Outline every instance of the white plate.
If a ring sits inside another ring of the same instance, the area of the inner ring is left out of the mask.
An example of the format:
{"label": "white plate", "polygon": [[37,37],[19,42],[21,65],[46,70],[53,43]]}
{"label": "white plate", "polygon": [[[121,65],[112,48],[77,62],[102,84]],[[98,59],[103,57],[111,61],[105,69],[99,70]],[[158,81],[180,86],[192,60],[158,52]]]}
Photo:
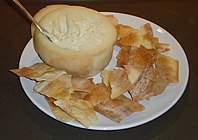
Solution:
{"label": "white plate", "polygon": [[[132,26],[132,27],[137,28],[146,23],[150,23],[152,27],[154,32],[154,36],[159,37],[161,42],[170,44],[171,51],[167,55],[171,56],[179,60],[179,83],[175,84],[170,84],[162,94],[158,96],[154,97],[149,101],[144,100],[139,103],[145,106],[145,110],[141,112],[134,113],[127,117],[120,123],[116,123],[105,117],[99,114],[97,114],[99,118],[99,123],[95,125],[88,128],[88,129],[101,130],[115,130],[128,128],[137,126],[143,124],[152,120],[158,117],[164,113],[168,110],[179,100],[183,93],[186,87],[188,81],[189,73],[189,68],[187,59],[185,54],[181,46],[174,37],[165,30],[159,26],[151,22],[141,18],[130,15],[123,14],[119,13],[107,12],[103,12],[104,14],[113,15],[119,19],[119,23]],[[25,78],[20,78],[21,83],[24,90],[27,95],[34,104],[41,110],[48,115],[55,119],[54,115],[52,114],[48,105],[43,96],[39,94],[32,93],[35,82]],[[26,46],[21,56],[19,65],[20,69],[22,67],[29,66],[33,64],[41,61],[37,54],[35,52],[33,48],[33,43],[32,38]],[[106,68],[109,69],[115,67],[116,60],[115,58],[119,50],[120,49],[115,45],[113,57],[110,63]],[[84,128],[80,123],[76,122],[70,122],[65,124],[67,124],[78,127]],[[101,80],[98,74],[97,76],[94,77],[94,82],[98,82]]]}

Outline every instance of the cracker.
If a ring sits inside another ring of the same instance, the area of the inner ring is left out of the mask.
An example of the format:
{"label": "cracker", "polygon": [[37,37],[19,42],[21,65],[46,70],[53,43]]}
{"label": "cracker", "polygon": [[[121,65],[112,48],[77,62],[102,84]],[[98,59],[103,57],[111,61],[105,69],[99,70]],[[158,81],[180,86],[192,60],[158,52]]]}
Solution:
{"label": "cracker", "polygon": [[37,82],[35,86],[34,87],[34,91],[38,92],[39,93],[48,97],[51,97],[55,99],[66,99],[70,98],[71,93],[73,92],[73,88],[71,82],[71,75],[63,75],[53,81],[45,81]]}
{"label": "cracker", "polygon": [[115,69],[108,71],[108,76],[105,77],[109,78],[104,81],[108,81],[111,89],[111,96],[110,94],[111,99],[113,99],[121,95],[131,89],[134,85],[129,81],[126,71],[123,69]]}
{"label": "cracker", "polygon": [[52,112],[57,119],[63,122],[68,122],[76,120],[73,118],[57,106],[54,104],[54,101],[56,101],[52,98],[46,97],[45,95],[45,98],[49,105]]}
{"label": "cracker", "polygon": [[111,72],[105,69],[101,72],[102,82],[107,86],[105,87],[110,87],[109,79],[110,73]]}
{"label": "cracker", "polygon": [[131,91],[130,89],[130,93],[131,95],[133,100],[136,101],[142,100],[144,99],[148,99],[148,101],[151,97],[156,96],[162,93],[169,84],[168,76],[166,72],[161,69],[157,68],[147,67],[143,72],[135,86]]}
{"label": "cracker", "polygon": [[135,112],[138,112],[144,110],[144,106],[143,106],[137,102],[131,100],[123,95],[122,95],[118,97],[112,100],[113,99],[106,100],[106,101],[99,104],[94,107],[95,110],[100,113],[114,121],[118,123],[119,123],[126,117]]}
{"label": "cracker", "polygon": [[140,48],[135,47],[121,48],[120,52],[119,53],[116,58],[117,58],[117,65],[118,67],[122,67],[124,65],[130,65],[146,67],[147,66],[152,66],[154,64],[155,60],[159,53],[158,51],[152,49],[148,49],[143,46],[139,47]]}
{"label": "cracker", "polygon": [[129,62],[128,63],[129,59],[130,53],[131,48],[129,47],[122,47],[117,56],[116,55],[117,62],[116,66],[119,67],[123,67],[123,65],[127,65]]}
{"label": "cracker", "polygon": [[94,106],[100,103],[105,101],[106,100],[110,98],[110,89],[106,87],[103,83],[99,83],[97,84],[92,86],[90,94],[87,94],[84,99],[90,102]]}
{"label": "cracker", "polygon": [[98,119],[96,115],[92,104],[87,101],[80,99],[74,98],[74,97],[67,100],[58,100],[54,101],[54,104],[58,106],[68,114],[74,118],[82,124],[87,128],[92,125],[96,124],[98,121]]}
{"label": "cracker", "polygon": [[159,39],[160,38],[154,37],[152,28],[150,24],[148,22],[140,27],[140,29],[135,29],[131,27],[126,25],[118,24],[116,27],[118,34],[118,38],[117,45],[123,47],[139,47],[143,46],[148,49],[157,49],[164,52],[169,50],[168,46],[170,45],[163,43],[161,43],[160,44]]}
{"label": "cracker", "polygon": [[131,65],[126,65],[122,66],[124,67],[128,76],[129,81],[133,84],[135,84],[139,78],[142,73],[144,69],[144,67],[135,66]]}
{"label": "cracker", "polygon": [[179,81],[179,61],[169,56],[161,55],[160,54],[156,61],[156,66],[157,68],[161,68],[162,70],[167,72],[169,75],[169,81],[172,83],[178,83]]}
{"label": "cracker", "polygon": [[123,26],[117,27],[118,33],[120,33],[120,37],[117,43],[119,46],[128,47],[138,47],[143,46],[147,48],[148,49],[154,49],[155,47],[154,42],[152,29],[149,23],[146,24],[140,27],[140,29],[138,30],[128,26]]}
{"label": "cracker", "polygon": [[[116,27],[118,35],[118,44],[119,44],[119,41],[122,42],[122,40],[119,40],[120,39],[124,37],[125,37],[132,32],[134,33],[137,32],[137,29],[135,29],[129,26],[121,24],[118,24]],[[123,43],[120,43],[121,44]]]}
{"label": "cracker", "polygon": [[43,63],[37,63],[29,67],[24,67],[19,69],[15,69],[9,70],[12,72],[21,77],[25,77],[29,78],[33,80],[40,81],[44,81],[44,80],[48,81],[52,81],[60,76],[64,74],[66,74],[66,72],[61,70],[56,70],[56,69],[49,66]]}
{"label": "cracker", "polygon": [[91,91],[91,87],[93,83],[94,84],[93,80],[91,77],[90,79],[80,78],[75,77],[71,79],[72,84],[74,91],[89,92]]}

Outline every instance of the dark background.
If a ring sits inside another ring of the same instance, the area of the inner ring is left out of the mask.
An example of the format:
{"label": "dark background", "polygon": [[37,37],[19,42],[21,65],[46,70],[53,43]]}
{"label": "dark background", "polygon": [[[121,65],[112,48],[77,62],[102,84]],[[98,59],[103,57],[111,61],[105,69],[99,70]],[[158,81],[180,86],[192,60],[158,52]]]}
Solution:
{"label": "dark background", "polygon": [[198,0],[114,0],[75,0],[71,1],[63,0],[19,0],[33,15],[40,9],[48,4],[53,4],[62,3],[74,5],[79,5],[89,7],[99,11],[106,11],[126,13],[147,19],[159,25],[168,31],[179,41],[186,53],[189,61],[190,69],[190,76],[188,84],[182,97],[174,107],[160,117],[146,124],[125,130],[115,131],[97,131],[81,129],[66,125],[55,120],[46,115],[35,106],[31,102],[25,94],[20,84],[18,77],[10,73],[8,70],[13,68],[17,68],[20,56],[27,42],[31,39],[30,32],[30,22],[10,0],[0,0],[0,45],[1,49],[0,54],[0,133],[0,139],[5,140],[15,139],[40,140],[59,139],[57,140],[68,139],[92,139],[97,140],[108,139],[123,140],[127,139],[142,140],[152,139],[153,140],[197,140],[198,134],[198,86],[197,82],[198,76],[198,58]]}

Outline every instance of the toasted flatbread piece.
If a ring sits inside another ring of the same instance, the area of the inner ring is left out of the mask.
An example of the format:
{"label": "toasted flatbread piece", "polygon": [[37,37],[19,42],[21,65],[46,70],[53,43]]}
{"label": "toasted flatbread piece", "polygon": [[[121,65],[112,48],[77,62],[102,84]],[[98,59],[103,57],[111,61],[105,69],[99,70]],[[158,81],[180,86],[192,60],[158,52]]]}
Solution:
{"label": "toasted flatbread piece", "polygon": [[92,125],[96,124],[98,121],[98,119],[96,115],[92,104],[87,101],[80,99],[78,99],[73,97],[67,100],[58,100],[54,101],[54,104],[58,106],[68,114],[74,118],[87,128]]}
{"label": "toasted flatbread piece", "polygon": [[34,87],[34,91],[35,91],[48,97],[50,97],[56,99],[66,99],[70,98],[71,93],[73,92],[73,88],[71,82],[71,75],[65,75],[65,74],[61,76],[53,81],[45,81],[37,82],[35,86]]}
{"label": "toasted flatbread piece", "polygon": [[73,91],[75,92],[71,94],[75,96],[75,97],[79,99],[83,99],[88,95],[91,93],[80,91]]}
{"label": "toasted flatbread piece", "polygon": [[[131,47],[136,46],[134,47],[139,47],[142,42],[142,36],[138,33],[139,32],[135,30],[121,37],[120,38],[117,42],[117,45],[123,47]],[[122,32],[121,30],[120,32]]]}
{"label": "toasted flatbread piece", "polygon": [[155,48],[162,52],[165,52],[170,50],[171,49],[167,47],[169,47],[169,44],[164,43],[160,43],[159,40],[159,38],[158,37],[154,37],[153,40],[154,40]]}
{"label": "toasted flatbread piece", "polygon": [[164,43],[160,43],[159,40],[159,38],[155,37],[154,38],[153,30],[150,24],[148,23],[144,24],[142,27],[141,25],[140,31],[139,29],[140,34],[144,35],[143,38],[142,45],[141,43],[140,47],[141,45],[147,48],[148,49],[157,49],[164,52],[167,51],[171,50],[167,47],[169,47],[169,44]]}
{"label": "toasted flatbread piece", "polygon": [[61,107],[56,106],[54,103],[55,100],[52,98],[46,97],[45,95],[45,98],[47,101],[50,107],[52,112],[57,119],[63,122],[69,122],[75,120],[75,119],[70,116],[65,112],[61,109],[59,108]]}
{"label": "toasted flatbread piece", "polygon": [[105,77],[109,79],[105,79],[105,81],[108,81],[110,85],[111,89],[111,99],[113,99],[121,95],[131,89],[134,85],[129,81],[126,71],[123,69],[115,69],[111,70],[107,72],[106,71],[106,75],[108,72],[108,76]]}
{"label": "toasted flatbread piece", "polygon": [[126,34],[122,35],[117,42],[118,45],[124,47],[140,47],[141,45],[147,48],[148,49],[155,49],[153,34],[152,28],[151,27],[149,23],[146,24],[142,26],[141,26],[139,30],[135,29],[134,29],[131,27],[123,26],[119,26],[121,27],[117,28],[118,32],[122,33],[125,32],[126,32]]}
{"label": "toasted flatbread piece", "polygon": [[75,78],[71,78],[73,79],[71,80],[74,91],[79,92],[79,91],[82,92],[89,92],[87,93],[91,92],[91,88],[94,83],[92,78],[88,79],[83,78],[79,78],[73,77]]}
{"label": "toasted flatbread piece", "polygon": [[116,27],[118,35],[118,40],[126,36],[130,33],[136,33],[138,30],[126,25],[120,24],[119,23]]}
{"label": "toasted flatbread piece", "polygon": [[56,70],[55,69],[43,63],[37,63],[29,67],[22,67],[24,68],[9,70],[12,72],[16,74],[21,77],[25,76],[26,77],[30,78],[31,79],[37,79],[35,78],[39,77],[46,72],[52,71]]}
{"label": "toasted flatbread piece", "polygon": [[64,74],[68,74],[64,71],[62,70],[53,70],[55,71],[51,71],[43,73],[40,77],[35,78],[36,81],[52,81],[56,79],[62,75]]}
{"label": "toasted flatbread piece", "polygon": [[103,83],[107,86],[105,87],[110,87],[109,78],[109,77],[111,73],[111,72],[105,69],[101,72],[102,82]]}
{"label": "toasted flatbread piece", "polygon": [[149,49],[148,49],[143,46],[142,46],[138,48],[137,47],[133,47],[121,48],[121,49],[116,58],[117,58],[117,67],[123,67],[123,65],[128,65],[141,66],[145,67],[148,66],[152,66],[154,64],[155,60],[159,53],[157,50]]}
{"label": "toasted flatbread piece", "polygon": [[102,83],[98,83],[98,84],[92,86],[91,91],[89,94],[86,95],[84,99],[90,102],[94,106],[100,103],[105,101],[106,100],[110,98],[110,89],[105,86],[106,85]]}
{"label": "toasted flatbread piece", "polygon": [[94,107],[95,110],[100,113],[114,121],[118,123],[119,123],[126,117],[135,112],[138,112],[144,110],[144,106],[143,106],[137,102],[131,100],[123,95],[122,95],[118,97],[112,100],[113,99],[106,100],[106,101],[99,104]]}
{"label": "toasted flatbread piece", "polygon": [[148,23],[147,23],[142,26],[140,28],[138,33],[142,36],[142,42],[139,46],[139,47],[142,46],[143,46],[148,49],[155,49],[154,39],[153,32],[151,25]]}
{"label": "toasted flatbread piece", "polygon": [[171,57],[163,55],[159,55],[159,56],[156,61],[156,66],[157,68],[161,68],[162,70],[167,72],[170,76],[169,77],[169,81],[172,83],[178,83],[179,81],[179,61]]}
{"label": "toasted flatbread piece", "polygon": [[117,44],[118,45],[122,47],[138,47],[143,46],[148,49],[157,49],[161,51],[167,51],[169,50],[168,46],[170,45],[164,43],[160,43],[159,41],[159,38],[155,37],[154,37],[152,28],[150,24],[148,22],[140,27],[140,29],[135,29],[129,26],[118,24],[116,28],[117,28],[118,35],[118,39]]}
{"label": "toasted flatbread piece", "polygon": [[131,59],[129,59],[130,53],[131,48],[129,47],[122,47],[117,56],[116,55],[117,62],[116,66],[119,67],[123,67],[123,65],[130,65],[128,63],[130,62],[127,62]]}
{"label": "toasted flatbread piece", "polygon": [[15,69],[9,70],[12,72],[21,77],[25,77],[38,81],[44,81],[44,80],[48,81],[52,81],[60,76],[64,74],[66,74],[66,72],[61,70],[56,70],[56,69],[49,66],[43,63],[37,63],[29,67],[24,67],[19,69]]}
{"label": "toasted flatbread piece", "polygon": [[168,85],[169,84],[169,80],[168,77],[169,77],[166,72],[161,69],[157,68],[147,67],[143,72],[135,86],[130,92],[131,95],[134,101],[138,101],[140,100],[147,99],[149,100],[152,96],[156,96],[162,93]]}
{"label": "toasted flatbread piece", "polygon": [[155,45],[156,49],[163,53],[169,51],[170,51],[169,44],[163,43],[155,43]]}
{"label": "toasted flatbread piece", "polygon": [[114,99],[119,96],[123,94],[133,88],[135,86],[129,81],[126,71],[123,69],[116,69],[112,71],[109,77],[110,77],[109,80],[111,88],[111,99]]}
{"label": "toasted flatbread piece", "polygon": [[144,67],[139,66],[127,65],[122,66],[124,67],[128,76],[129,81],[133,84],[135,84],[139,78],[142,73],[144,69]]}

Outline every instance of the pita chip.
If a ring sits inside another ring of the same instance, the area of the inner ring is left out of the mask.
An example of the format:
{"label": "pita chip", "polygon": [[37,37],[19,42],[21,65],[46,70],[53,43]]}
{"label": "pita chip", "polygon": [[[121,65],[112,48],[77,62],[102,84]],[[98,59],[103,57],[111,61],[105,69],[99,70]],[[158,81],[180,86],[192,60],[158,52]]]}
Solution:
{"label": "pita chip", "polygon": [[71,75],[63,75],[53,81],[45,81],[37,82],[35,86],[34,87],[34,91],[35,91],[48,97],[50,97],[56,99],[66,99],[70,98],[71,93],[73,92],[73,88],[71,82]]}
{"label": "pita chip", "polygon": [[92,86],[90,94],[87,94],[84,99],[88,101],[94,106],[100,103],[105,101],[106,100],[110,98],[110,89],[105,86],[106,85],[102,83],[98,83],[98,84]]}
{"label": "pita chip", "polygon": [[133,100],[135,101],[139,101],[145,99],[149,100],[152,96],[156,96],[162,93],[169,84],[168,76],[166,72],[165,72],[161,69],[158,68],[146,67],[139,79],[135,85],[135,87],[131,90],[129,91],[131,95]]}
{"label": "pita chip", "polygon": [[54,104],[55,99],[47,97],[44,98],[47,100],[47,101],[50,107],[52,112],[57,119],[63,122],[69,122],[75,120],[75,119],[70,116],[59,107]]}
{"label": "pita chip", "polygon": [[87,101],[80,99],[78,99],[74,97],[71,98],[67,100],[58,100],[54,101],[54,104],[58,106],[68,114],[76,120],[78,121],[87,128],[92,125],[96,124],[99,121],[97,117],[94,109],[92,104]]}
{"label": "pita chip", "polygon": [[143,46],[142,46],[138,48],[137,47],[123,48],[122,47],[119,53],[116,58],[117,58],[117,65],[118,67],[122,67],[124,65],[130,65],[146,67],[147,66],[152,66],[154,64],[155,60],[159,53],[158,51],[152,49],[148,49]]}
{"label": "pita chip", "polygon": [[66,72],[61,70],[56,70],[56,69],[49,66],[43,63],[37,63],[29,67],[24,67],[19,69],[15,69],[9,70],[12,72],[21,77],[25,77],[29,78],[33,80],[40,81],[44,81],[44,80],[48,81],[52,81],[60,76],[64,74],[66,74]]}
{"label": "pita chip", "polygon": [[94,84],[93,80],[91,77],[90,79],[80,78],[75,77],[71,79],[72,85],[74,89],[74,91],[80,92],[78,91],[83,92],[90,92],[91,91],[91,87],[93,83]]}
{"label": "pita chip", "polygon": [[[129,81],[126,71],[123,69],[115,69],[108,71],[108,76],[105,77],[108,77],[108,81],[111,89],[111,96],[110,94],[111,99],[113,99],[121,95],[131,89],[134,85]],[[107,79],[106,80],[107,82]]]}
{"label": "pita chip", "polygon": [[169,81],[172,83],[178,83],[179,81],[179,61],[171,57],[163,55],[159,55],[159,56],[156,60],[155,64],[157,68],[161,68],[162,70],[167,72],[169,75]]}
{"label": "pita chip", "polygon": [[133,33],[137,32],[137,29],[135,29],[129,26],[121,24],[118,24],[116,27],[118,35],[118,43],[118,45],[120,41],[121,43],[121,40],[119,40],[120,39],[126,36],[132,32]]}
{"label": "pita chip", "polygon": [[109,118],[114,121],[118,123],[119,123],[126,117],[135,112],[138,112],[144,110],[144,106],[135,101],[131,100],[123,95],[120,96],[114,99],[110,99],[103,102],[95,106],[94,109],[98,112]]}
{"label": "pita chip", "polygon": [[135,66],[131,65],[124,65],[124,67],[128,76],[129,81],[133,84],[135,84],[139,78],[142,73],[144,69],[144,67]]}

